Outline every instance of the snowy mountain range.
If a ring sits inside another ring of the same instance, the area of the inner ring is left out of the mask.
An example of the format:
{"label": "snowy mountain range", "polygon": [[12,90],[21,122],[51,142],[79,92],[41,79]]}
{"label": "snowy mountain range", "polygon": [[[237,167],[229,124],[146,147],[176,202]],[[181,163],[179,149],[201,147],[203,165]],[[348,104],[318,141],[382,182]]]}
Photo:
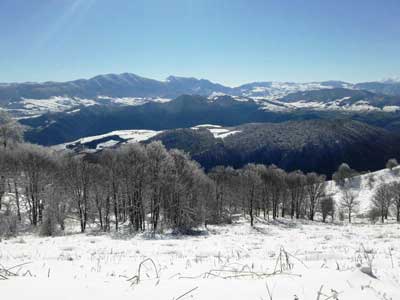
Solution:
{"label": "snowy mountain range", "polygon": [[[229,95],[241,99],[251,98],[259,104],[262,109],[275,111],[280,110],[309,109],[382,110],[386,107],[380,103],[370,103],[368,99],[358,98],[357,102],[348,103],[342,106],[343,98],[352,96],[342,94],[350,94],[355,90],[361,90],[387,97],[394,97],[386,110],[397,110],[400,106],[400,83],[395,80],[389,80],[354,84],[341,81],[332,81],[301,83],[289,82],[254,82],[235,87],[229,87],[203,79],[170,76],[163,81],[146,78],[129,73],[115,74],[99,75],[89,79],[81,79],[67,82],[21,83],[0,83],[0,107],[9,111],[16,117],[30,117],[40,115],[47,112],[72,111],[84,106],[98,105],[115,106],[127,106],[140,105],[150,102],[165,102],[184,94],[207,96],[211,98],[222,95]],[[320,99],[303,99],[301,92],[318,91],[320,90],[341,90],[341,96],[331,97],[329,101],[320,101]],[[287,95],[293,95],[289,104],[285,100]]]}

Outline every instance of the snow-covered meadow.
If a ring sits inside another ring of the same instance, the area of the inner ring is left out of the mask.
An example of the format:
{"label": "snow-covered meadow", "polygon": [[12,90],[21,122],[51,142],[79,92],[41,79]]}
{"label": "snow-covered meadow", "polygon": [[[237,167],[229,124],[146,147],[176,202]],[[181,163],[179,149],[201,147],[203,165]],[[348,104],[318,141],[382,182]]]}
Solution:
{"label": "snow-covered meadow", "polygon": [[[187,236],[168,233],[153,235],[148,232],[132,235],[127,229],[117,233],[102,233],[93,224],[86,234],[81,234],[75,220],[70,219],[65,233],[56,237],[40,237],[37,232],[28,231],[17,237],[2,239],[0,243],[0,299],[56,299],[60,300],[83,299],[223,299],[305,300],[310,299],[325,300],[332,299],[349,300],[400,299],[400,225],[392,220],[385,224],[373,224],[359,216],[367,211],[375,190],[382,184],[398,180],[399,167],[392,170],[387,169],[354,177],[350,186],[357,195],[360,205],[354,225],[345,222],[324,223],[320,221],[294,220],[283,218],[268,221],[258,217],[253,228],[245,217],[239,215],[232,225],[209,225],[200,229],[197,235]],[[328,182],[327,191],[339,203],[342,191],[333,182]]]}
{"label": "snow-covered meadow", "polygon": [[[395,224],[373,225],[366,224],[344,225],[283,219],[270,223],[259,220],[252,229],[246,220],[241,220],[232,225],[218,226],[208,226],[208,230],[197,236],[176,236],[169,234],[153,237],[143,234],[134,236],[126,235],[116,236],[92,232],[87,234],[72,233],[52,238],[41,238],[32,234],[4,240],[0,244],[0,267],[9,271],[0,273],[7,276],[8,280],[0,280],[0,291],[1,299],[141,299],[345,299],[400,299],[400,225]],[[371,265],[373,274],[366,274]]]}

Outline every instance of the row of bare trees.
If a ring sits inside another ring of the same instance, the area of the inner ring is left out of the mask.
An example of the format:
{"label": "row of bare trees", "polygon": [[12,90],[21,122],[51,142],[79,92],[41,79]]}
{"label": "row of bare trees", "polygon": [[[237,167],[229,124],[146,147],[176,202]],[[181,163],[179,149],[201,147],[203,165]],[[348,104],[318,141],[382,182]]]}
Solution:
{"label": "row of bare trees", "polygon": [[248,215],[253,226],[255,218],[275,219],[280,216],[288,216],[313,220],[316,212],[320,209],[320,200],[324,198],[325,177],[314,173],[304,174],[299,171],[288,173],[275,166],[249,164],[241,169],[218,166],[207,174],[186,154],[178,150],[168,150],[158,141],[146,145],[138,144],[128,144],[115,149],[105,150],[98,154],[82,155],[66,152],[58,152],[47,148],[29,144],[20,143],[2,148],[0,153],[1,175],[4,179],[2,187],[2,197],[7,192],[7,205],[12,205],[19,221],[23,221],[23,215],[34,227],[44,223],[51,230],[57,227],[64,229],[66,218],[77,218],[82,233],[92,224],[97,224],[103,231],[109,231],[113,226],[117,232],[122,225],[128,224],[133,231],[151,230],[155,232],[160,229],[167,228],[186,230],[202,224],[230,222],[235,215],[241,214]]}
{"label": "row of bare trees", "polygon": [[289,173],[273,165],[269,166],[252,164],[248,164],[244,168],[236,170],[229,167],[216,167],[209,173],[209,177],[213,180],[215,191],[215,201],[212,201],[211,211],[214,212],[209,216],[212,221],[217,222],[232,219],[232,213],[237,213],[240,208],[244,214],[249,216],[251,225],[253,225],[255,217],[262,217],[265,219],[289,216],[293,218],[306,218],[313,220],[316,212],[320,209],[320,200],[325,197],[325,176],[314,173],[305,174],[300,171],[296,171]]}
{"label": "row of bare trees", "polygon": [[19,221],[24,213],[33,226],[43,224],[65,228],[66,217],[77,216],[81,231],[84,232],[89,224],[96,223],[105,231],[109,231],[112,223],[118,231],[120,224],[129,224],[134,231],[149,229],[156,231],[160,226],[181,229],[186,229],[203,223],[205,217],[204,206],[212,191],[212,182],[197,164],[184,153],[177,150],[167,151],[161,143],[155,142],[147,145],[135,144],[126,145],[114,150],[107,150],[98,155],[88,156],[77,155],[70,153],[59,153],[43,147],[27,144],[19,144],[15,147],[2,149],[0,154],[1,172],[5,179],[4,192],[8,191],[8,199],[13,194],[13,204]]}

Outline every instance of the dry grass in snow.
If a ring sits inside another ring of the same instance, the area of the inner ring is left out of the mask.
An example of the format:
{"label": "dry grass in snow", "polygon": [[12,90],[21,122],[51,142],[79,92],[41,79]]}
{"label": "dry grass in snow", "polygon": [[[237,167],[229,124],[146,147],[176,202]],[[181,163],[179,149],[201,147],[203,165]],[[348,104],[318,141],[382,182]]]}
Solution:
{"label": "dry grass in snow", "polygon": [[299,221],[281,220],[271,224],[257,223],[253,229],[245,221],[225,226],[209,226],[209,233],[193,237],[185,236],[162,235],[151,238],[144,234],[126,237],[92,234],[74,234],[51,238],[42,238],[31,234],[21,237],[4,240],[0,243],[0,299],[60,300],[73,299],[176,299],[275,299],[300,299],[336,299],[345,300],[400,299],[400,226],[396,224],[374,225],[363,224],[351,225],[336,225]]}

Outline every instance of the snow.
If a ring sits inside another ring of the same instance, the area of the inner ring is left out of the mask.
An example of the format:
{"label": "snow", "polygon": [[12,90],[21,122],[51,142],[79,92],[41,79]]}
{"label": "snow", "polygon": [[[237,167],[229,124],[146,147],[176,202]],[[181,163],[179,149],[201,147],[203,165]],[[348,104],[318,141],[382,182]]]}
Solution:
{"label": "snow", "polygon": [[30,115],[34,115],[43,113],[48,112],[59,112],[67,110],[77,106],[89,106],[97,104],[94,100],[89,99],[73,98],[60,96],[56,96],[46,99],[30,99],[22,98],[20,103],[23,108],[21,109],[25,114]]}
{"label": "snow", "polygon": [[118,144],[119,142],[120,141],[113,140],[109,140],[109,141],[102,143],[98,144],[96,147],[97,151],[98,150],[106,148],[109,148],[114,146]]}
{"label": "snow", "polygon": [[76,97],[57,96],[45,99],[30,99],[24,98],[19,102],[14,102],[4,108],[19,119],[34,117],[49,112],[61,112],[74,113],[79,111],[79,109],[73,109],[81,106],[103,105],[126,106],[136,106],[145,104],[150,102],[165,103],[172,100],[168,98],[158,97],[151,98],[131,97],[125,97],[117,98],[119,97],[98,96],[92,99],[84,99]]}
{"label": "snow", "polygon": [[[78,145],[78,144],[82,145],[102,139],[113,136],[117,136],[126,141],[122,143],[132,143],[145,141],[163,132],[164,131],[144,130],[138,130],[118,130],[98,135],[85,137],[69,142],[52,146],[53,150],[64,150],[71,146]],[[203,128],[207,129],[213,134],[215,138],[219,138],[223,139],[231,135],[241,132],[240,130],[236,130],[233,128],[224,128],[220,125],[206,124],[201,124],[190,128],[196,130]],[[116,140],[111,139],[109,140],[98,144],[92,151],[94,151],[115,146],[120,142]]]}
{"label": "snow", "polygon": [[144,98],[130,97],[114,98],[105,96],[100,96],[97,98],[101,101],[104,100],[102,101],[106,100],[114,104],[130,106],[142,105],[148,102],[147,99]]}
{"label": "snow", "polygon": [[152,102],[162,103],[166,103],[172,101],[172,99],[168,98],[159,97],[151,99]]}
{"label": "snow", "polygon": [[262,85],[257,86],[257,84],[254,85],[251,90],[243,90],[243,95],[251,97],[256,96],[263,97],[268,100],[275,100],[283,97],[289,94],[293,93],[313,90],[328,89],[334,88],[333,86],[327,85],[321,83],[315,82],[305,83],[283,82],[270,82],[268,86]]}
{"label": "snow", "polygon": [[350,99],[350,97],[346,97],[334,100],[328,102],[314,101],[304,100],[300,99],[296,101],[288,103],[277,100],[268,100],[264,97],[256,97],[257,103],[259,103],[262,109],[272,111],[290,111],[300,109],[309,109],[323,111],[321,110],[342,111],[384,111],[388,112],[392,111],[396,111],[400,109],[400,107],[396,106],[386,106],[382,108],[377,107],[369,104],[368,101],[361,100],[356,102],[352,104],[343,104],[343,101]]}
{"label": "snow", "polygon": [[[394,170],[384,169],[379,171],[373,172],[358,176],[352,178],[349,183],[349,190],[356,195],[356,199],[360,204],[358,209],[358,213],[362,214],[366,214],[370,207],[373,196],[377,188],[381,185],[385,183],[389,183],[396,182],[400,181],[400,166],[392,169]],[[343,197],[344,189],[336,185],[334,181],[329,181],[327,184],[327,194],[332,195],[336,202],[339,203]]]}
{"label": "snow", "polygon": [[207,124],[202,124],[192,127],[191,129],[197,130],[198,129],[203,128],[207,129],[213,134],[214,138],[219,138],[223,139],[231,135],[241,132],[240,130],[236,130],[229,128],[223,128],[223,127],[219,125]]}
{"label": "snow", "polygon": [[391,106],[384,106],[382,110],[388,112],[396,112],[396,111],[400,110],[400,106],[397,106],[393,105]]}
{"label": "snow", "polygon": [[215,92],[215,91],[211,93],[208,97],[209,100],[214,100],[219,97],[227,95],[225,93],[221,92]]}
{"label": "snow", "polygon": [[234,134],[242,132],[239,130],[231,130],[233,131],[221,132],[223,133],[218,133],[215,137],[224,139],[225,138],[229,136]]}
{"label": "snow", "polygon": [[[17,276],[8,276],[8,280],[0,280],[0,299],[62,300],[91,299],[103,300],[116,299],[122,300],[135,299],[181,299],[218,300],[226,298],[231,300],[258,299],[291,300],[326,299],[355,300],[400,300],[400,225],[392,222],[373,225],[360,218],[355,224],[339,223],[325,223],[283,218],[268,221],[257,217],[253,229],[246,218],[241,217],[231,225],[210,225],[201,229],[203,233],[195,236],[173,235],[168,231],[154,235],[147,233],[131,234],[124,226],[121,233],[102,233],[92,224],[87,234],[80,234],[75,220],[68,219],[66,234],[55,237],[40,237],[32,231],[18,237],[0,240],[0,269],[9,269]],[[365,208],[379,184],[400,180],[400,166],[391,170],[387,169],[355,177],[350,182],[351,189],[359,192],[359,199]],[[342,191],[334,182],[330,181],[327,189],[338,200]],[[374,278],[364,272],[370,265]],[[140,281],[135,279],[139,273]]]}
{"label": "snow", "polygon": [[[183,299],[269,299],[268,288],[274,300],[295,299],[295,294],[300,300],[317,299],[319,289],[325,296],[319,299],[325,299],[337,293],[340,300],[400,299],[400,269],[398,263],[400,259],[400,226],[396,224],[376,225],[361,224],[351,225],[324,224],[315,222],[280,220],[269,224],[259,219],[254,228],[250,227],[248,221],[242,220],[232,225],[220,226],[208,226],[208,234],[193,237],[177,236],[165,234],[151,238],[146,234],[130,235],[110,235],[93,232],[86,234],[70,233],[64,236],[49,238],[41,238],[32,234],[0,241],[0,263],[7,268],[26,263],[11,270],[20,276],[11,277],[7,280],[0,280],[1,298],[14,300],[27,299],[37,300],[104,299],[178,299],[182,294],[189,293]],[[364,256],[373,256],[372,269],[376,279],[360,271],[366,265]],[[156,271],[150,260],[142,264],[139,283],[127,280],[138,274],[138,267],[147,257],[154,261]]]}
{"label": "snow", "polygon": [[[111,136],[118,136],[123,139],[128,143],[141,142],[149,139],[162,132],[163,131],[145,130],[118,130],[95,136],[84,137],[74,141],[53,146],[52,148],[58,150],[66,149],[69,145],[80,144],[85,144],[91,142]],[[119,142],[112,140],[97,145],[98,149],[114,145]]]}
{"label": "snow", "polygon": [[223,127],[219,125],[207,124],[199,124],[201,125],[197,125],[193,127],[192,128],[192,129],[205,128],[219,128]]}

